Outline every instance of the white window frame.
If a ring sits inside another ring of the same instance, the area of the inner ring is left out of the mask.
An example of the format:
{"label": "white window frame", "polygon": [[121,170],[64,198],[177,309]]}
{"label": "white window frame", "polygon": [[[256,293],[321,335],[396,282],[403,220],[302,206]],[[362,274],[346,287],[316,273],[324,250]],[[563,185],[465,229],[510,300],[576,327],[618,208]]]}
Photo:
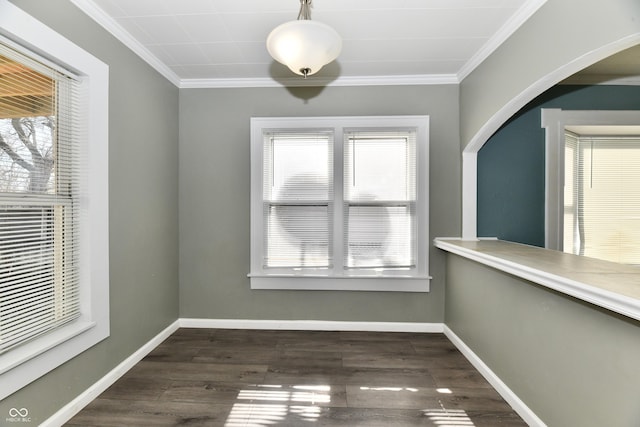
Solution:
{"label": "white window frame", "polygon": [[638,126],[640,122],[640,111],[630,110],[567,110],[548,108],[550,109],[541,109],[541,124],[545,131],[545,248],[563,251],[564,209],[564,170],[565,160],[564,156],[565,144],[565,128],[581,126]]}
{"label": "white window frame", "polygon": [[[259,117],[251,118],[251,271],[249,275],[252,289],[323,290],[363,291],[428,292],[430,280],[428,273],[429,247],[428,213],[429,169],[429,116],[353,116],[349,117]],[[272,272],[263,267],[263,173],[264,133],[275,130],[312,131],[318,129],[332,129],[334,134],[334,186],[335,208],[333,214],[333,236],[342,242],[342,215],[343,155],[343,136],[348,130],[359,129],[387,131],[400,128],[416,129],[417,190],[416,205],[417,211],[416,266],[409,270],[379,269],[343,269],[339,261],[332,269],[309,271],[291,269]]]}
{"label": "white window frame", "polygon": [[80,238],[80,269],[81,317],[77,320],[7,352],[0,356],[0,400],[6,397],[101,341],[109,336],[109,280],[108,177],[108,66],[6,0],[0,0],[0,35],[16,48],[41,58],[52,66],[69,71],[80,78],[84,91],[83,104],[79,110],[85,115],[81,121],[87,125],[83,130],[87,141],[81,152],[84,166],[82,172]]}

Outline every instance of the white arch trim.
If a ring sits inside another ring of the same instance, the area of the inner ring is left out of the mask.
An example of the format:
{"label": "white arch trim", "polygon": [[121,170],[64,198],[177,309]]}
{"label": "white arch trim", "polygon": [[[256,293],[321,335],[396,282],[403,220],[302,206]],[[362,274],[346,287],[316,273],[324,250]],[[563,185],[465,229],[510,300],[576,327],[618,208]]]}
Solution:
{"label": "white arch trim", "polygon": [[581,70],[609,56],[636,45],[640,44],[640,32],[637,32],[585,54],[565,65],[542,77],[524,90],[494,114],[476,133],[463,150],[462,155],[462,240],[477,240],[477,153],[496,130],[528,102],[549,88]]}

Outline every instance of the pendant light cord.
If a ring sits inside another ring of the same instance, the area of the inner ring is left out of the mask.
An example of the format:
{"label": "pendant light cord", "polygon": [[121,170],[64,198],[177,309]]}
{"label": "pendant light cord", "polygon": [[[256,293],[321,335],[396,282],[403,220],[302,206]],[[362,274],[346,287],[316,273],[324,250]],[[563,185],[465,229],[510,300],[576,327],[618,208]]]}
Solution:
{"label": "pendant light cord", "polygon": [[310,11],[312,0],[300,0],[301,5],[298,17],[296,18],[299,20],[311,20],[311,9]]}

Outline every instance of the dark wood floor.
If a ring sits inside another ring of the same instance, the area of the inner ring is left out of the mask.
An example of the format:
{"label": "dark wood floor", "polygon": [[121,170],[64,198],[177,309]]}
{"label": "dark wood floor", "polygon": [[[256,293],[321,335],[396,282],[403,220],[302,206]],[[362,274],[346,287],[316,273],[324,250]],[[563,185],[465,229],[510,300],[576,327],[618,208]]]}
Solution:
{"label": "dark wood floor", "polygon": [[443,334],[343,332],[275,331],[180,329],[71,420],[67,426],[218,426],[231,427],[302,426],[374,426],[387,427],[410,426],[466,427],[527,426]]}

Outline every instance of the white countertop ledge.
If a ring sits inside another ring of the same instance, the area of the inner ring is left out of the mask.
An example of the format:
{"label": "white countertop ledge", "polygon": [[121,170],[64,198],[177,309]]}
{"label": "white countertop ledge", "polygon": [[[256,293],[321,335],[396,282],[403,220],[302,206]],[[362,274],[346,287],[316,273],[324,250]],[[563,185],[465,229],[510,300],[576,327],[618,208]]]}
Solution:
{"label": "white countertop ledge", "polygon": [[494,239],[464,240],[456,238],[436,238],[434,242],[435,246],[446,251],[527,280],[631,318],[640,321],[640,267],[620,264],[527,245]]}

